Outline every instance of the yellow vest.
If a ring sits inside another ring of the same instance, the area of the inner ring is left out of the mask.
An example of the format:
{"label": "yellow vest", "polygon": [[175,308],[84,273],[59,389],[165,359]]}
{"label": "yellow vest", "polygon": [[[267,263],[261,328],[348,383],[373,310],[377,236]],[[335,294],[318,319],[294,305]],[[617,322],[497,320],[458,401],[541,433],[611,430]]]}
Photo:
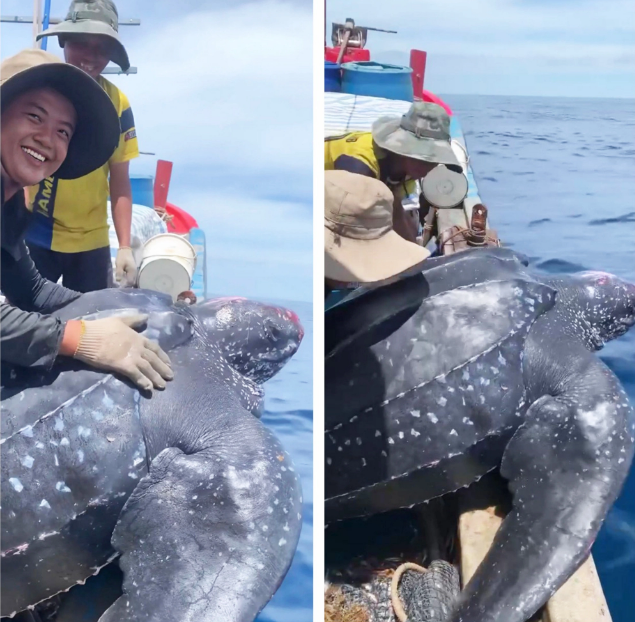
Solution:
{"label": "yellow vest", "polygon": [[82,252],[109,246],[109,233],[107,221],[107,202],[109,194],[109,173],[111,164],[125,162],[138,157],[139,151],[133,114],[127,97],[118,87],[100,76],[98,81],[110,97],[119,115],[121,131],[119,144],[109,161],[100,168],[79,179],[71,180],[61,180],[51,176],[38,185],[29,188],[30,209],[35,213],[26,236],[28,242],[44,248],[66,253]]}
{"label": "yellow vest", "polygon": [[[386,152],[374,143],[371,132],[351,132],[346,134],[325,139],[325,170],[343,170],[376,178],[387,184],[387,177],[382,174],[382,162],[386,157]],[[416,184],[414,180],[410,180],[404,183],[388,184],[393,193],[402,198],[416,192]]]}

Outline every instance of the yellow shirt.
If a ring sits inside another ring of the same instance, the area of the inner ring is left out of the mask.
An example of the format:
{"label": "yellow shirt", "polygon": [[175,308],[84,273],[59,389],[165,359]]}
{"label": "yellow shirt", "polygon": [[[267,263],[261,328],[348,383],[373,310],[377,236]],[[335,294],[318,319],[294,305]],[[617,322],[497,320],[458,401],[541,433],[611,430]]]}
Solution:
{"label": "yellow shirt", "polygon": [[125,162],[138,157],[139,151],[133,114],[128,99],[125,94],[109,81],[100,76],[98,81],[110,97],[119,115],[121,132],[119,144],[109,161],[100,168],[79,179],[71,180],[60,180],[51,176],[38,185],[29,188],[30,207],[34,213],[31,225],[26,236],[28,242],[41,247],[65,253],[82,252],[109,246],[109,233],[107,221],[107,202],[109,194],[109,173],[111,164]]}
{"label": "yellow shirt", "polygon": [[376,178],[387,184],[395,195],[402,198],[416,192],[416,184],[413,179],[402,183],[389,183],[387,173],[384,169],[384,164],[386,156],[386,152],[374,143],[371,132],[352,132],[346,134],[325,139],[325,170],[341,170]]}

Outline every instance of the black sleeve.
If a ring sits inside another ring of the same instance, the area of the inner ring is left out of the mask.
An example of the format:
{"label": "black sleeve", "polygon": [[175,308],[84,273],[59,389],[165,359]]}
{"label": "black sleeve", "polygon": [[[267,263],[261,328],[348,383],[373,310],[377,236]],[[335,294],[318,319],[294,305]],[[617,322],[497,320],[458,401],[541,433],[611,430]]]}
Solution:
{"label": "black sleeve", "polygon": [[357,174],[375,178],[377,177],[373,170],[364,162],[361,160],[352,156],[346,155],[340,155],[334,162],[334,170],[342,170]]}
{"label": "black sleeve", "polygon": [[56,359],[61,343],[65,323],[52,316],[43,316],[37,313],[23,311],[7,303],[2,303],[0,321],[0,349],[2,362],[24,367],[51,367]]}
{"label": "black sleeve", "polygon": [[29,254],[26,250],[16,262],[8,253],[2,252],[1,273],[2,290],[8,302],[1,305],[0,328],[0,349],[2,361],[23,367],[52,366],[58,354],[65,324],[57,318],[39,314],[52,312],[82,295],[44,279],[37,270]]}
{"label": "black sleeve", "polygon": [[48,314],[78,298],[81,294],[43,278],[37,269],[27,250],[25,243],[21,242],[25,246],[20,258],[17,262],[7,253],[2,252],[1,273],[2,291],[10,303],[22,310]]}

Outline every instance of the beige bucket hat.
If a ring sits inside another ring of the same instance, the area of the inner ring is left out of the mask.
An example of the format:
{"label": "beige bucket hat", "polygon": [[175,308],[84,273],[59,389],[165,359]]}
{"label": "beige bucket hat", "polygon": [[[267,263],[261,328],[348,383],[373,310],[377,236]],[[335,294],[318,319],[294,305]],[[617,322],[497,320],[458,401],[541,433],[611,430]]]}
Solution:
{"label": "beige bucket hat", "polygon": [[462,167],[452,149],[450,141],[450,117],[441,106],[427,102],[414,102],[406,114],[401,117],[381,117],[372,124],[372,135],[375,142],[378,146],[388,151],[407,157],[444,165],[457,172],[462,172]]}
{"label": "beige bucket hat", "polygon": [[61,47],[64,47],[64,35],[85,34],[92,34],[106,36],[114,43],[113,50],[110,60],[120,66],[123,71],[127,71],[130,67],[128,55],[119,37],[118,28],[119,21],[117,8],[112,0],[73,0],[64,21],[38,34],[36,40],[51,36],[58,36]]}
{"label": "beige bucket hat", "polygon": [[430,254],[428,250],[414,243],[406,241],[393,230],[392,219],[394,197],[389,188],[380,180],[344,171],[325,171],[325,277],[334,281],[345,283],[372,283],[386,280],[410,270],[422,263]]}

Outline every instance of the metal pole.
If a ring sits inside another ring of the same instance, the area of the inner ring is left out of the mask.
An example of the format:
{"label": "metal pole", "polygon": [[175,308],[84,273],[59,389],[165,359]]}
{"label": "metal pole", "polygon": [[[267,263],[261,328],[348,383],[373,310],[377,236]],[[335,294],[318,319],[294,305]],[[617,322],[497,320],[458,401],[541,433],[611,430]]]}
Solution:
{"label": "metal pole", "polygon": [[[50,16],[51,0],[45,0],[43,21],[42,26],[43,31],[48,29],[49,25]],[[46,50],[47,48],[47,44],[48,38],[44,37],[41,41],[41,49]]]}
{"label": "metal pole", "polygon": [[33,47],[38,48],[39,44],[36,42],[36,38],[39,33],[39,25],[40,13],[41,5],[40,0],[34,0],[33,15]]}

